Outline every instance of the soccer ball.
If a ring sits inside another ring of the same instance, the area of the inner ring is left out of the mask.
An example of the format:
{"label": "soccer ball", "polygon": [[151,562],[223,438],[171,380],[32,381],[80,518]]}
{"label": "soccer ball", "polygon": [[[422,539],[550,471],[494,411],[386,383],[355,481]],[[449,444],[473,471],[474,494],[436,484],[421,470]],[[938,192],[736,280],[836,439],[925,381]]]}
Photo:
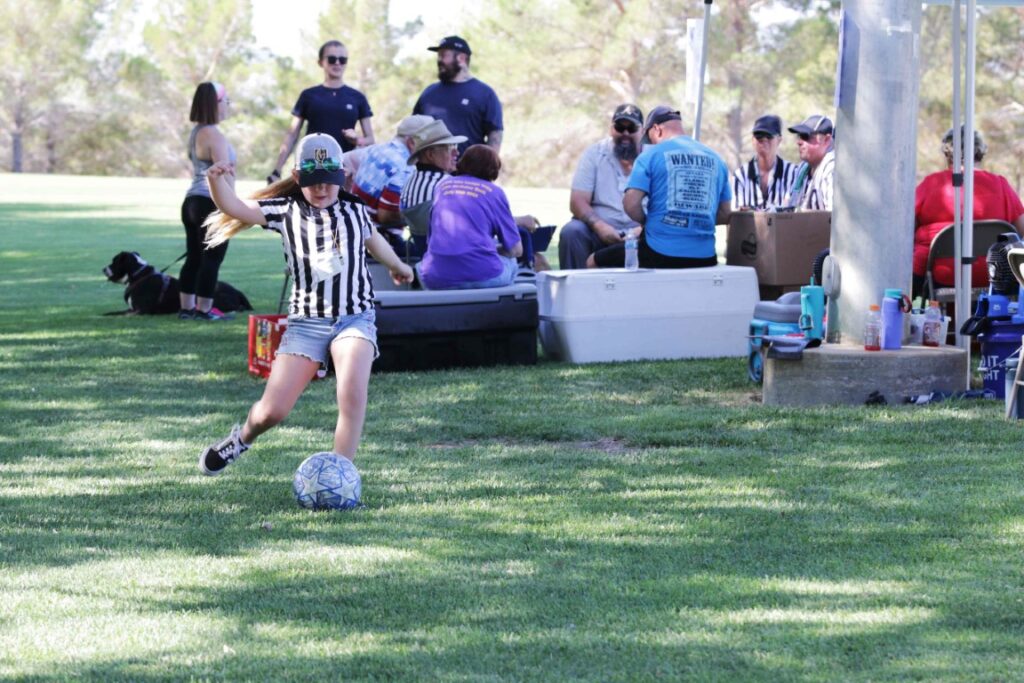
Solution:
{"label": "soccer ball", "polygon": [[346,458],[329,452],[321,452],[311,456],[301,463],[294,474],[293,489],[296,500],[301,507],[314,510],[345,510],[357,507],[361,496],[361,476],[352,462]]}

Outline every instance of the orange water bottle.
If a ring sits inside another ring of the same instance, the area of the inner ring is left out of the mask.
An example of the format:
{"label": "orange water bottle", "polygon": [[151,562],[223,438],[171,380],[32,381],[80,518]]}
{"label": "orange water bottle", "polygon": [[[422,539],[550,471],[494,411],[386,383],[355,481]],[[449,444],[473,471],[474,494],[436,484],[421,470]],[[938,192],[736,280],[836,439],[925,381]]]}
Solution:
{"label": "orange water bottle", "polygon": [[929,306],[925,313],[924,321],[922,327],[922,342],[924,346],[928,346],[937,347],[944,341],[941,337],[943,328],[942,317],[938,301],[930,301]]}
{"label": "orange water bottle", "polygon": [[865,319],[864,330],[864,347],[866,351],[881,351],[881,336],[882,324],[880,306],[876,304],[872,304]]}

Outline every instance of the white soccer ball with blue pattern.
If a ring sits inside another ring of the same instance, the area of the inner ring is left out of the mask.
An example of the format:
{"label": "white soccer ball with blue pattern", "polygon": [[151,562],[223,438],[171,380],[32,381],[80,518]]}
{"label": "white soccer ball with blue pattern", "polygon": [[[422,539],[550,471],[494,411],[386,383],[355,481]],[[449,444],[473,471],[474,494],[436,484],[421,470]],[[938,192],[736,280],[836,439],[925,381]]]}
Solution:
{"label": "white soccer ball with blue pattern", "polygon": [[361,476],[353,463],[346,458],[330,452],[321,452],[311,456],[301,463],[295,473],[293,480],[293,489],[295,497],[300,506],[314,510],[346,510],[358,507],[361,495]]}

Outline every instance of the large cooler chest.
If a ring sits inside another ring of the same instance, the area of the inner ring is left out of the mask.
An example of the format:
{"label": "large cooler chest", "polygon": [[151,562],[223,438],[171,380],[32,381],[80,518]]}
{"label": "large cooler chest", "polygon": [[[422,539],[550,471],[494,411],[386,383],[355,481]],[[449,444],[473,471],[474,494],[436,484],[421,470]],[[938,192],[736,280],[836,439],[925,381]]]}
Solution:
{"label": "large cooler chest", "polygon": [[538,313],[536,287],[532,284],[517,284],[501,288],[432,291],[378,291],[375,298],[376,318],[380,356],[374,364],[374,371],[412,371],[459,367],[536,364],[537,359],[537,339]]}
{"label": "large cooler chest", "polygon": [[575,363],[653,359],[670,359],[716,357],[745,357],[748,352],[749,323],[758,298],[757,278],[752,267],[720,266],[686,269],[643,269],[633,272],[622,269],[547,271],[539,273],[537,280],[541,341],[546,355]]}

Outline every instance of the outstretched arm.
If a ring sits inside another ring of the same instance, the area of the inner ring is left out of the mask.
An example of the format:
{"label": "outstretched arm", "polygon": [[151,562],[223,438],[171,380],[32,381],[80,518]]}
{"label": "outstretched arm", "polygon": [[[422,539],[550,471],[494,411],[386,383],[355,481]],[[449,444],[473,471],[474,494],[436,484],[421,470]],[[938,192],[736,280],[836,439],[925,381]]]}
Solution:
{"label": "outstretched arm", "polygon": [[374,228],[366,242],[367,251],[379,262],[388,268],[393,280],[397,284],[410,283],[413,279],[413,270],[397,256],[388,242]]}
{"label": "outstretched arm", "polygon": [[253,200],[243,200],[238,197],[233,188],[234,170],[228,162],[219,162],[208,168],[207,177],[213,201],[221,212],[248,225],[259,225],[264,226],[268,223],[257,202]]}

